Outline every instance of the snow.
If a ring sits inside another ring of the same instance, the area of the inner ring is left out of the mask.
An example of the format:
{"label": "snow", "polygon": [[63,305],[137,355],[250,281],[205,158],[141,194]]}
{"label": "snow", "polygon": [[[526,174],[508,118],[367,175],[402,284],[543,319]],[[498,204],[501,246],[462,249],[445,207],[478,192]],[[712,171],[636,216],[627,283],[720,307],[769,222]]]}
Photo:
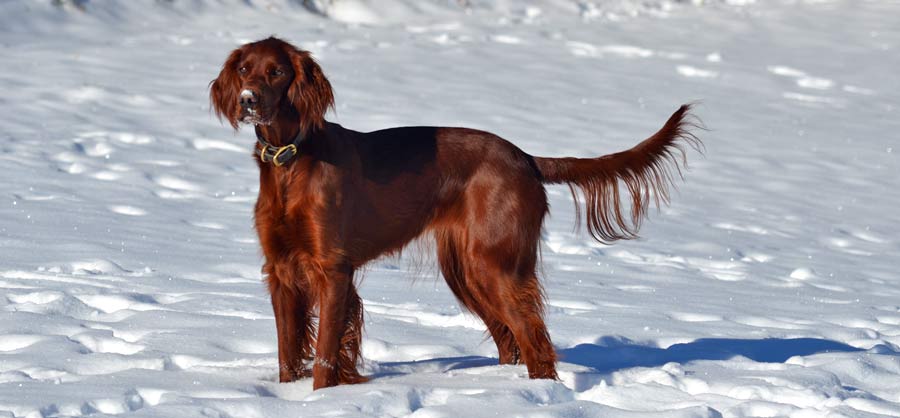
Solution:
{"label": "snow", "polygon": [[[291,0],[62,1],[0,2],[0,103],[8,112],[0,121],[0,417],[133,416],[154,417],[380,416],[393,417],[865,417],[900,416],[900,192],[900,147],[899,4],[873,1],[772,1],[646,2],[337,0],[307,2],[316,13]],[[652,214],[639,240],[600,246],[574,225],[574,206],[566,187],[549,187],[552,212],[544,227],[542,275],[547,294],[547,323],[560,356],[560,381],[531,381],[522,366],[497,366],[497,352],[479,320],[460,310],[438,273],[427,240],[412,245],[402,258],[377,260],[363,272],[359,288],[366,307],[363,372],[374,377],[371,383],[312,391],[310,380],[278,384],[274,319],[260,272],[261,258],[250,218],[258,184],[250,129],[234,134],[209,112],[207,87],[234,46],[275,33],[313,52],[336,89],[337,109],[329,119],[362,131],[402,125],[466,126],[496,132],[535,156],[595,156],[627,148],[654,132],[680,103],[698,100],[705,154],[689,153],[689,169],[670,206]]]}

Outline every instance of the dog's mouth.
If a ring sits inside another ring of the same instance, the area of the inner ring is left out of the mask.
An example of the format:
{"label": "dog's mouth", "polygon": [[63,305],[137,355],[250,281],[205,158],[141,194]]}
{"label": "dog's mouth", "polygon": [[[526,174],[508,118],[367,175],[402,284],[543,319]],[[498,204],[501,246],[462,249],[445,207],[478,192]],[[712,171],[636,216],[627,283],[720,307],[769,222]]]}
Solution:
{"label": "dog's mouth", "polygon": [[240,119],[241,123],[247,124],[258,125],[271,125],[273,117],[268,117],[265,115],[254,109],[242,109],[242,114]]}

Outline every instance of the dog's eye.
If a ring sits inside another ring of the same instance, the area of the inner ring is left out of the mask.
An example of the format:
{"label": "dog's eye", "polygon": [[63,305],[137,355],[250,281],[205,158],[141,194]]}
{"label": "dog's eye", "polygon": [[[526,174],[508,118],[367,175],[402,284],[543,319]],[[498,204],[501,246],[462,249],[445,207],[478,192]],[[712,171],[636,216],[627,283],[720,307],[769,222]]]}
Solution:
{"label": "dog's eye", "polygon": [[237,71],[241,74],[246,74],[248,70],[247,69],[246,67],[242,67]]}
{"label": "dog's eye", "polygon": [[273,76],[282,76],[284,73],[284,71],[280,69],[275,69],[270,72],[270,74]]}

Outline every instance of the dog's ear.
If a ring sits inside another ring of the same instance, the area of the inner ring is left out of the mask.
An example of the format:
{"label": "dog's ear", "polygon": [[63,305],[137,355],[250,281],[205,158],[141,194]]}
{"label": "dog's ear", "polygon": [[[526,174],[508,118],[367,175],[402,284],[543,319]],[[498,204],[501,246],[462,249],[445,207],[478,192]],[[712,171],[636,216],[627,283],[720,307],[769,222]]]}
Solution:
{"label": "dog's ear", "polygon": [[287,46],[295,75],[287,93],[288,98],[299,114],[302,128],[306,133],[313,129],[320,129],[324,127],[325,115],[329,108],[333,108],[334,102],[332,87],[319,66],[307,51],[300,50],[292,46]]}
{"label": "dog's ear", "polygon": [[237,131],[240,114],[239,94],[240,86],[240,81],[237,68],[240,63],[242,53],[242,49],[236,49],[230,54],[225,63],[217,78],[210,83],[210,103],[220,121],[224,117],[236,131]]}

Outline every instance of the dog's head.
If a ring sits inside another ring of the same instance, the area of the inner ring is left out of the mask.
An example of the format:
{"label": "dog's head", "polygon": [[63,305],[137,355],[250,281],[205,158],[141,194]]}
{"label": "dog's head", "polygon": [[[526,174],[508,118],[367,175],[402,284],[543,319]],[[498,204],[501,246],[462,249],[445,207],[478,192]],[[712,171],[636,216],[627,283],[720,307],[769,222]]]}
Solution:
{"label": "dog's head", "polygon": [[271,124],[280,117],[298,117],[302,129],[321,128],[324,124],[324,117],[329,107],[333,106],[333,93],[329,82],[318,65],[307,51],[301,50],[278,38],[272,37],[243,45],[230,54],[217,78],[210,83],[210,102],[218,117],[227,119],[236,130],[240,123],[263,125]]}

